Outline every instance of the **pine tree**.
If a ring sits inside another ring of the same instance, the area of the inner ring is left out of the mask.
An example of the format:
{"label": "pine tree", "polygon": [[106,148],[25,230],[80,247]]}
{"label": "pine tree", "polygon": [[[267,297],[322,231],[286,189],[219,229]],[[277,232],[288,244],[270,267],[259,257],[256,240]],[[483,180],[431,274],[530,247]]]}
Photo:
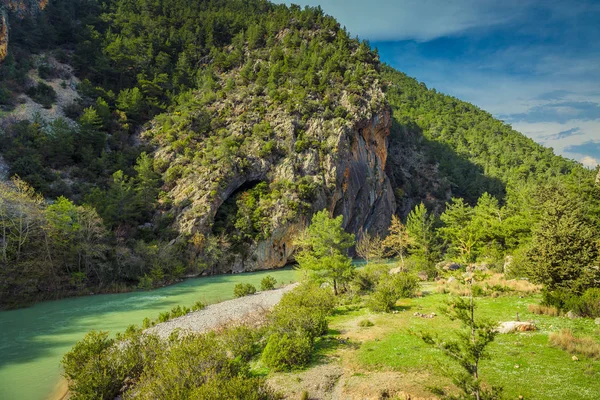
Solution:
{"label": "pine tree", "polygon": [[330,218],[327,210],[322,210],[314,215],[310,225],[298,239],[296,243],[300,250],[296,258],[299,264],[300,269],[306,271],[311,279],[318,281],[331,283],[335,294],[339,294],[340,286],[349,281],[353,276],[354,269],[351,258],[347,256],[348,249],[354,245],[354,235],[346,232],[342,229],[343,217]]}

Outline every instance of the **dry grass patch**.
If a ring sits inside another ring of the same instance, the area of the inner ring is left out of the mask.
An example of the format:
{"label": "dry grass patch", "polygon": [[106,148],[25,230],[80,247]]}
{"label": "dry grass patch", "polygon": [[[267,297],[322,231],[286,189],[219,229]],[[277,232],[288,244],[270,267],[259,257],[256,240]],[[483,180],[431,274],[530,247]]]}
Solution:
{"label": "dry grass patch", "polygon": [[551,306],[547,306],[535,304],[529,304],[528,307],[528,311],[535,314],[542,315],[555,316],[555,317],[560,315],[560,311],[555,307]]}
{"label": "dry grass patch", "polygon": [[575,337],[570,329],[562,329],[561,331],[550,334],[549,339],[551,344],[564,350],[572,354],[576,354],[583,355],[590,358],[596,359],[600,358],[600,343],[590,337]]}
{"label": "dry grass patch", "polygon": [[[541,289],[541,285],[536,285],[526,280],[505,279],[503,274],[492,274],[482,281],[477,283],[473,287],[474,294],[478,296],[484,296],[497,297],[506,293],[517,293],[527,295],[538,293]],[[469,296],[469,287],[457,279],[451,278],[447,280],[441,279],[438,283],[437,292],[444,294],[451,294],[459,296]]]}

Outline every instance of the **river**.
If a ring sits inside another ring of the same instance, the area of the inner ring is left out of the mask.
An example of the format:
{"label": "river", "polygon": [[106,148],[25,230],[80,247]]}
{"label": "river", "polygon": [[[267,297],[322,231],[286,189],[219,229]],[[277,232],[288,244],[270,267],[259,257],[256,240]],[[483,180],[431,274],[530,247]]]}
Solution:
{"label": "river", "polygon": [[214,303],[232,298],[234,285],[241,282],[253,284],[259,288],[262,277],[272,275],[280,283],[289,283],[295,280],[297,274],[292,268],[231,275],[223,275],[190,279],[174,285],[146,292],[86,296],[39,303],[29,308],[0,312],[0,400],[39,400],[48,398],[61,382],[60,360],[65,353],[90,330],[106,330],[114,333],[122,331],[132,324],[140,325],[145,317],[156,318],[160,312],[169,310],[176,305],[184,305],[189,307],[199,300],[205,303]]}

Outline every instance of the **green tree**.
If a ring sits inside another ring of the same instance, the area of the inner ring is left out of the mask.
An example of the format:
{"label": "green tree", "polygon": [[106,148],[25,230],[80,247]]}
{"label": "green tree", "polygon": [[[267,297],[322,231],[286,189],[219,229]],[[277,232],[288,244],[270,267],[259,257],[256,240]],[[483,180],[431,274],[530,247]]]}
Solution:
{"label": "green tree", "polygon": [[467,263],[475,261],[475,256],[474,247],[476,246],[479,232],[472,222],[474,213],[473,208],[466,204],[462,198],[453,198],[451,203],[447,204],[445,212],[439,217],[445,225],[439,231],[440,235],[446,242],[449,246],[449,252],[450,256],[457,257],[462,261]]}
{"label": "green tree", "polygon": [[421,203],[409,213],[407,219],[406,230],[411,241],[411,246],[408,252],[417,258],[416,259],[423,263],[426,269],[432,268],[439,255],[437,243],[437,239],[434,228],[435,219],[433,215],[428,213],[425,204]]}
{"label": "green tree", "polygon": [[488,347],[494,340],[497,334],[496,328],[497,324],[493,322],[476,316],[475,312],[476,306],[474,302],[472,287],[473,283],[473,274],[471,273],[465,280],[469,288],[469,294],[467,298],[457,297],[450,301],[448,305],[442,312],[452,320],[459,320],[462,324],[464,330],[457,332],[457,339],[451,340],[436,337],[426,332],[421,332],[420,336],[424,342],[439,349],[448,357],[456,362],[463,370],[458,372],[449,372],[455,384],[461,391],[460,396],[448,395],[440,388],[434,388],[434,393],[440,395],[445,399],[454,399],[493,400],[500,399],[502,389],[498,387],[487,389],[483,388],[480,373],[480,362],[489,357]]}
{"label": "green tree", "polygon": [[154,171],[153,164],[153,159],[144,151],[138,158],[135,168],[137,175],[135,181],[135,188],[142,208],[146,211],[151,211],[153,208],[157,198],[159,183],[159,175]]}
{"label": "green tree", "polygon": [[354,245],[354,235],[343,231],[343,215],[331,219],[327,210],[323,210],[316,213],[313,217],[310,225],[299,238],[296,243],[300,250],[296,258],[299,264],[300,269],[306,271],[312,279],[331,283],[335,294],[339,293],[340,287],[352,279],[354,269],[351,258],[347,254],[348,249]]}
{"label": "green tree", "polygon": [[527,268],[531,277],[537,282],[544,284],[550,292],[559,289],[581,294],[586,288],[600,284],[600,272],[596,268],[599,254],[599,237],[596,228],[590,223],[584,206],[575,198],[567,194],[563,188],[550,188],[543,189],[547,199],[543,206],[543,210],[540,220],[533,230],[531,244],[526,252]]}

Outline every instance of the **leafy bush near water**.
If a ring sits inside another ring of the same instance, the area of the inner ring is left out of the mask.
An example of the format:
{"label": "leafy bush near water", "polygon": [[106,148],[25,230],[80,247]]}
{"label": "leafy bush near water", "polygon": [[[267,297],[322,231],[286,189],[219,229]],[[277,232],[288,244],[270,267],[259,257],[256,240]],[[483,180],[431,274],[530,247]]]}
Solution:
{"label": "leafy bush near water", "polygon": [[261,281],[261,290],[264,291],[268,290],[272,290],[274,289],[277,282],[275,278],[270,275],[265,276]]}
{"label": "leafy bush near water", "polygon": [[243,297],[248,295],[255,294],[257,290],[255,286],[251,284],[247,283],[240,283],[235,285],[234,290],[234,295],[236,298]]}

